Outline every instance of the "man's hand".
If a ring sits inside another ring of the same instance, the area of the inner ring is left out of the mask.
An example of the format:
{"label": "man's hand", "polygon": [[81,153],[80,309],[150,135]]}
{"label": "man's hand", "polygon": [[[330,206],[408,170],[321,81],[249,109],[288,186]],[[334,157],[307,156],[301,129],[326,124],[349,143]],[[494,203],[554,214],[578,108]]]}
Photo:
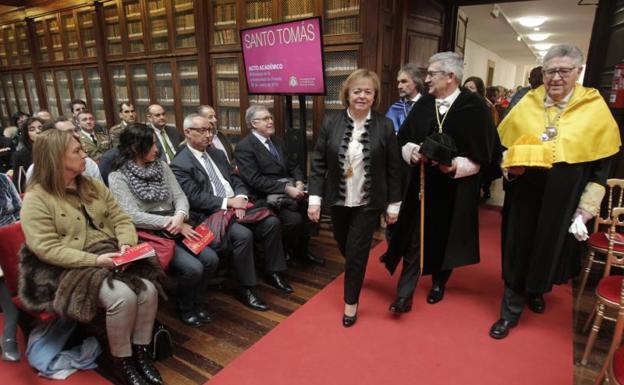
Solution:
{"label": "man's hand", "polygon": [[454,159],[451,166],[447,166],[442,164],[437,165],[442,173],[447,174],[454,175],[455,172],[457,168],[456,162]]}
{"label": "man's hand", "polygon": [[524,174],[526,170],[526,168],[522,166],[518,166],[516,167],[511,167],[507,169],[508,174],[514,175],[515,176],[519,176]]}
{"label": "man's hand", "polygon": [[242,208],[236,208],[235,210],[235,214],[237,218],[238,219],[242,219],[246,214],[246,209]]}
{"label": "man's hand", "polygon": [[236,209],[246,209],[247,204],[248,200],[241,196],[236,196],[238,197],[228,198],[227,201],[227,206]]}
{"label": "man's hand", "polygon": [[178,234],[182,231],[182,227],[184,224],[185,219],[185,215],[181,212],[177,212],[176,214],[168,218],[165,224],[165,228],[169,233],[174,234]]}
{"label": "man's hand", "polygon": [[390,225],[394,224],[397,220],[398,218],[398,214],[388,214],[388,212],[385,216],[385,220],[386,224]]}
{"label": "man's hand", "polygon": [[593,215],[587,211],[581,208],[577,208],[573,217],[574,218],[578,215],[580,215],[582,220],[584,224],[586,224],[592,219],[594,215]]}
{"label": "man's hand", "polygon": [[424,157],[419,151],[419,147],[415,147],[411,152],[410,161],[412,164],[416,164],[421,161]]}
{"label": "man's hand", "polygon": [[286,185],[285,188],[285,193],[291,198],[297,200],[303,199],[305,196],[304,191],[292,186]]}
{"label": "man's hand", "polygon": [[308,208],[308,217],[312,222],[317,223],[320,221],[320,205],[310,205]]}
{"label": "man's hand", "polygon": [[301,192],[305,191],[305,185],[303,181],[296,181],[295,186],[298,190],[303,191]]}

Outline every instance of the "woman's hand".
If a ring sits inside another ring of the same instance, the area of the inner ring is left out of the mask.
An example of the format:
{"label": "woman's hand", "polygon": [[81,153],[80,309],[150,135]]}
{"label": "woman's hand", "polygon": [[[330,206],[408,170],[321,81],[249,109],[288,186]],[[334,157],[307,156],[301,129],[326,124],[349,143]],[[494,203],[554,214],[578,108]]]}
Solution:
{"label": "woman's hand", "polygon": [[194,230],[189,224],[185,223],[182,227],[181,233],[185,238],[190,240],[193,241],[198,241],[201,239],[201,235]]}
{"label": "woman's hand", "polygon": [[165,224],[165,228],[169,233],[174,234],[179,234],[182,230],[182,228],[184,224],[185,219],[185,215],[181,212],[177,212],[176,214],[168,218],[166,223]]}
{"label": "woman's hand", "polygon": [[117,257],[121,254],[119,253],[106,253],[99,255],[96,259],[96,266],[105,268],[112,269],[116,267],[113,261],[113,258]]}
{"label": "woman's hand", "polygon": [[520,166],[516,166],[518,167],[509,167],[507,172],[512,175],[517,176],[523,175],[525,173],[526,169],[527,168]]}
{"label": "woman's hand", "polygon": [[391,214],[387,213],[385,216],[385,220],[386,224],[391,225],[395,223],[397,221],[398,217],[398,213],[396,214]]}
{"label": "woman's hand", "polygon": [[310,205],[308,208],[308,217],[312,222],[317,223],[319,222],[320,218],[320,205]]}
{"label": "woman's hand", "polygon": [[126,250],[130,248],[130,246],[128,245],[123,245],[120,247],[120,251],[119,254],[122,254],[126,252]]}

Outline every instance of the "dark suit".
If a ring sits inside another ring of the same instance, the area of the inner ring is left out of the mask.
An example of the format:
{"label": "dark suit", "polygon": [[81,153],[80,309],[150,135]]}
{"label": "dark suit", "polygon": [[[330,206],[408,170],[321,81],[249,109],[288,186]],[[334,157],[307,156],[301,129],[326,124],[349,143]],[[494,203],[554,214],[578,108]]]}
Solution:
{"label": "dark suit", "polygon": [[[253,242],[254,238],[262,241],[265,253],[265,269],[267,273],[279,272],[286,269],[284,254],[281,242],[281,230],[279,221],[276,217],[270,216],[261,221],[251,224],[241,224],[234,222],[229,226],[226,234],[233,253],[233,260],[241,286],[254,286],[256,282],[253,255]],[[191,222],[197,224],[216,211],[221,209],[223,198],[215,196],[210,179],[204,167],[187,147],[183,147],[170,165],[172,170],[189,201]],[[238,176],[233,172],[222,152],[209,146],[206,151],[222,175],[230,185],[236,195],[247,195],[247,190]]]}
{"label": "dark suit", "polygon": [[217,130],[216,134],[219,140],[222,144],[224,147],[227,154],[227,159],[231,162],[229,163],[234,164],[235,156],[234,148],[233,147],[230,141],[227,137],[227,135],[222,132],[218,130]]}
{"label": "dark suit", "polygon": [[[175,156],[177,152],[182,139],[180,132],[179,132],[175,126],[165,125],[164,130],[169,139],[173,145],[171,149]],[[166,153],[160,138],[157,136],[156,144],[159,151],[159,159],[167,161]],[[154,126],[150,125],[154,130],[155,130]]]}
{"label": "dark suit", "polygon": [[398,145],[392,122],[381,114],[373,112],[360,141],[363,145],[364,173],[365,180],[362,192],[367,204],[354,207],[345,207],[346,183],[344,166],[342,162],[354,124],[344,111],[337,115],[324,121],[313,153],[311,174],[309,180],[309,194],[323,196],[323,204],[332,208],[332,220],[334,236],[342,253],[346,258],[345,271],[345,290],[344,301],[348,304],[354,304],[358,302],[374,231],[379,223],[379,216],[387,207],[389,203],[399,202],[401,198],[400,185],[400,162]]}
{"label": "dark suit", "polygon": [[[280,138],[273,136],[271,139],[280,158],[276,158],[254,134],[250,133],[237,144],[235,151],[240,175],[245,184],[250,187],[251,193],[256,199],[266,199],[268,194],[285,194],[285,189],[287,182],[282,179],[289,178],[295,181],[303,181],[303,175],[297,164],[288,155],[285,144]],[[307,203],[304,200],[297,202],[296,208],[281,204],[277,209],[284,233],[285,246],[294,253],[294,257],[305,258],[307,254],[311,227],[307,218]]]}

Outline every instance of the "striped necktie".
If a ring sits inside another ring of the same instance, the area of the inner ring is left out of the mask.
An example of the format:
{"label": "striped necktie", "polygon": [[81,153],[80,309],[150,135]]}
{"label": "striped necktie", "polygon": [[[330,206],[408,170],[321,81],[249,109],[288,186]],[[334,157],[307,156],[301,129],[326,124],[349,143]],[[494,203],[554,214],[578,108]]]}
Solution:
{"label": "striped necktie", "polygon": [[224,198],[228,197],[225,188],[222,183],[216,171],[213,166],[211,161],[206,153],[202,153],[201,157],[203,161],[210,180],[214,188],[214,195],[218,197]]}

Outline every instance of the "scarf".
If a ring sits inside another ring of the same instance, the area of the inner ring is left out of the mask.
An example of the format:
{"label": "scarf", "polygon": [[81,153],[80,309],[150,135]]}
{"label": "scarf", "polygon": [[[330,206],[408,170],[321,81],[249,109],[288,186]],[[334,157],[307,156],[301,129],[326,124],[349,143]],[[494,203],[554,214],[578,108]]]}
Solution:
{"label": "scarf", "polygon": [[0,174],[0,226],[7,225],[12,223],[19,219],[19,212],[21,208],[21,201],[17,192],[11,180],[5,174]]}
{"label": "scarf", "polygon": [[160,161],[155,161],[142,166],[137,165],[134,161],[127,161],[119,170],[128,178],[130,190],[140,200],[146,202],[160,202],[169,199],[169,188],[164,179],[164,170]]}

